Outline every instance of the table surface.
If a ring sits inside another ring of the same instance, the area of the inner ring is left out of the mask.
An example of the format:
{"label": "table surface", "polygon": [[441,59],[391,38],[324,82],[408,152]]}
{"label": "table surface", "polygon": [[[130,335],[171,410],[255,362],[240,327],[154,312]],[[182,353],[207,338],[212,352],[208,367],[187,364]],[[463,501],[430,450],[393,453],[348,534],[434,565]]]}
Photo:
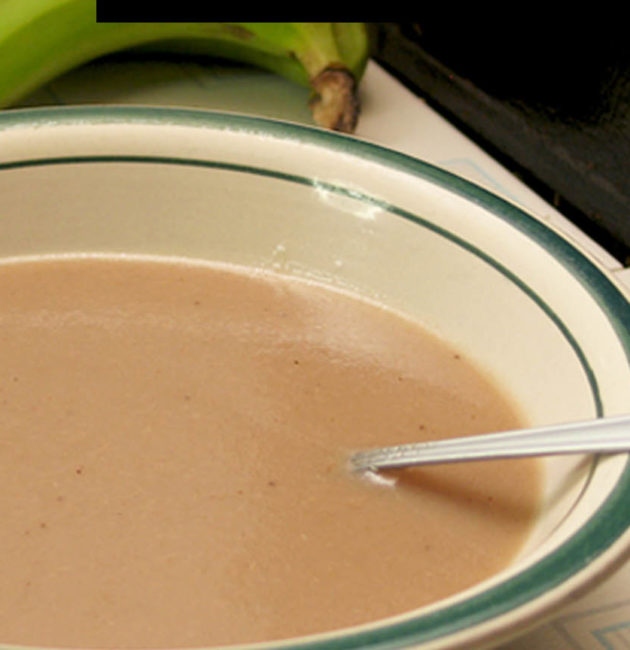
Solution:
{"label": "table surface", "polygon": [[[123,56],[100,60],[56,79],[23,101],[22,106],[40,106],[66,104],[130,104],[193,107],[269,117],[313,126],[307,105],[308,91],[266,72],[244,67],[196,61],[149,58],[132,58]],[[371,60],[361,87],[362,113],[356,133],[357,137],[415,156],[468,179],[516,203],[551,226],[559,229],[585,249],[630,290],[630,272],[615,255],[588,236],[569,219],[415,93],[375,62]],[[502,650],[582,650],[630,648],[630,566],[623,568],[586,596],[570,604],[553,619],[516,640],[502,646]]]}

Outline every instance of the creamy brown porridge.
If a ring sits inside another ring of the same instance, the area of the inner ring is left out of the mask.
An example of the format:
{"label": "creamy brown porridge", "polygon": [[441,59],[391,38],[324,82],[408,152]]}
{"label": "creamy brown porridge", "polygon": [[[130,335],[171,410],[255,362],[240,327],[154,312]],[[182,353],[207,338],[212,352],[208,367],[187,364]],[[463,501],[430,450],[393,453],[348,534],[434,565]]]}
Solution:
{"label": "creamy brown porridge", "polygon": [[377,485],[348,474],[345,458],[355,448],[517,427],[520,419],[503,394],[460,354],[405,319],[371,303],[309,283],[227,267],[116,258],[61,258],[0,264],[0,467],[3,479],[0,494],[0,641],[5,643],[113,648],[209,645],[274,639],[328,630],[401,613],[464,589],[502,568],[519,549],[535,513],[539,496],[538,464],[535,460],[477,463],[397,472],[395,486]]}

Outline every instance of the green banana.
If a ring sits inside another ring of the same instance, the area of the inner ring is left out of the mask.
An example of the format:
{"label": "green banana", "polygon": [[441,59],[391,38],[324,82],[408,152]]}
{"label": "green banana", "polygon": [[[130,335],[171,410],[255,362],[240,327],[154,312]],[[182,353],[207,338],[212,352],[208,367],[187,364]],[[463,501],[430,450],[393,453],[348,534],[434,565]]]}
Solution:
{"label": "green banana", "polygon": [[326,128],[347,132],[355,131],[360,109],[357,89],[369,57],[369,40],[366,26],[361,23],[110,23],[96,22],[96,0],[0,0],[0,109],[12,106],[29,93],[63,73],[99,57],[123,50],[151,50],[229,59],[263,68],[311,89],[310,105],[315,123]]}

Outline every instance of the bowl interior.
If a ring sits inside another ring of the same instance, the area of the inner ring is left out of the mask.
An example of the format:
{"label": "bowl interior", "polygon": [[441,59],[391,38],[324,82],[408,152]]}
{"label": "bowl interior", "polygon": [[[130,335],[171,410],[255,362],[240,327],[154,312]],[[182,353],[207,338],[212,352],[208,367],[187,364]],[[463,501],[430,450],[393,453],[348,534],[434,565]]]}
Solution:
{"label": "bowl interior", "polygon": [[[622,291],[595,263],[556,232],[513,206],[467,183],[424,164],[353,139],[285,124],[229,116],[173,110],[87,109],[75,111],[17,111],[0,123],[1,258],[76,253],[115,253],[183,257],[251,265],[316,280],[364,294],[408,314],[474,360],[503,387],[529,424],[536,425],[623,413],[628,409],[628,305]],[[602,528],[601,510],[620,507],[626,490],[626,457],[569,457],[545,459],[545,499],[540,518],[517,562],[503,574],[458,599],[390,623],[389,634],[421,640],[452,634],[464,627],[490,625],[490,604],[502,603],[502,616],[535,601],[567,580],[586,573],[593,557],[606,554],[625,533],[626,516]],[[347,643],[366,642],[359,630]]]}

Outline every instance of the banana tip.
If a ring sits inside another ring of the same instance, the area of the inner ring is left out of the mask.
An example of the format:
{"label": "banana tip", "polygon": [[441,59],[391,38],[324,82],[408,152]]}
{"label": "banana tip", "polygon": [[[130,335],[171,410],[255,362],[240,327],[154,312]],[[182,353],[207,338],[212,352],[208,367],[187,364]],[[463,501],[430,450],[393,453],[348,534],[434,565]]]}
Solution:
{"label": "banana tip", "polygon": [[344,65],[332,65],[327,67],[315,76],[310,82],[315,94],[309,103],[315,122],[322,127],[342,132],[352,133],[356,128],[360,111],[360,103],[358,97],[357,84],[353,74]]}

